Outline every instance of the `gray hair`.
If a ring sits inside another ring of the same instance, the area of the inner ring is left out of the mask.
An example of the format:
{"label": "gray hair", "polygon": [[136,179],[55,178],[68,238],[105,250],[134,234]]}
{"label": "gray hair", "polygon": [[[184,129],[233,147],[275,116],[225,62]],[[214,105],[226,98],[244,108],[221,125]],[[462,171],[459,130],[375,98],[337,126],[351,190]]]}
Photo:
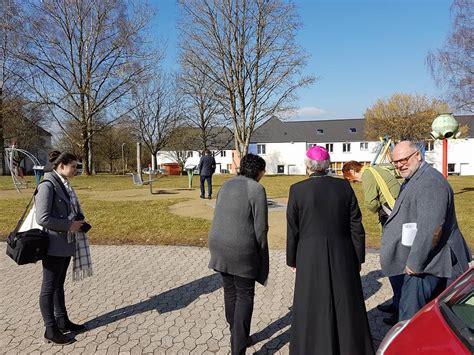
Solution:
{"label": "gray hair", "polygon": [[323,172],[327,170],[329,168],[330,164],[330,159],[320,161],[309,159],[311,158],[305,157],[305,165],[308,170],[314,172]]}
{"label": "gray hair", "polygon": [[425,159],[425,149],[424,142],[420,141],[415,141],[411,139],[403,139],[397,143],[405,142],[404,141],[408,143],[408,147],[414,151],[416,151],[415,150],[419,152],[421,157],[421,161],[424,161]]}

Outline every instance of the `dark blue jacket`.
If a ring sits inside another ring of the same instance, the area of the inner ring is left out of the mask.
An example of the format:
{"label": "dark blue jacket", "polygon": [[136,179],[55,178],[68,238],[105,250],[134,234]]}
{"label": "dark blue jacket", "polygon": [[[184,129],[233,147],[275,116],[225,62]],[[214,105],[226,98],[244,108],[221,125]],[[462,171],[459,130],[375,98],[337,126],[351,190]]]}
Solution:
{"label": "dark blue jacket", "polygon": [[216,167],[216,163],[214,157],[210,155],[203,155],[200,160],[198,167],[201,176],[211,176],[214,174]]}

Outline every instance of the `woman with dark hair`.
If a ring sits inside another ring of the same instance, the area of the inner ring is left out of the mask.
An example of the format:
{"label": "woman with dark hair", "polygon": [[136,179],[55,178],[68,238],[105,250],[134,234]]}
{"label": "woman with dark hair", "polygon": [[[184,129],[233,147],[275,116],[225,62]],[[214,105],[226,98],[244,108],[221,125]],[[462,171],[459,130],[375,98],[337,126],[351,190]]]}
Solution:
{"label": "woman with dark hair", "polygon": [[70,153],[62,153],[58,151],[51,151],[48,156],[54,171],[45,174],[44,180],[39,184],[35,198],[36,218],[37,222],[48,233],[49,241],[47,256],[42,260],[43,268],[43,277],[39,302],[41,312],[46,329],[44,336],[46,341],[58,344],[68,344],[74,340],[65,334],[75,331],[80,331],[85,329],[84,325],[74,324],[69,320],[65,304],[64,285],[66,274],[72,256],[73,258],[73,281],[92,275],[92,267],[90,258],[89,245],[86,232],[90,226],[85,222],[83,212],[76,195],[68,180],[75,175],[77,163],[77,157]]}
{"label": "woman with dark hair", "polygon": [[328,152],[323,147],[313,146],[306,152],[305,163],[309,178],[291,186],[287,209],[287,263],[296,274],[291,331],[290,354],[322,354],[327,355],[334,354],[369,355],[374,353],[359,272],[365,257],[365,233],[361,221],[361,215],[355,194],[347,181],[327,175],[330,159]]}
{"label": "woman with dark hair", "polygon": [[217,198],[214,216],[208,242],[211,255],[209,267],[222,274],[224,289],[225,315],[230,328],[231,338],[231,354],[245,354],[245,350],[250,344],[250,327],[254,301],[255,280],[263,285],[267,278],[269,270],[269,256],[267,240],[268,224],[268,213],[266,193],[264,188],[259,182],[265,172],[266,163],[260,156],[248,154],[241,159],[239,175],[225,182],[219,192]]}

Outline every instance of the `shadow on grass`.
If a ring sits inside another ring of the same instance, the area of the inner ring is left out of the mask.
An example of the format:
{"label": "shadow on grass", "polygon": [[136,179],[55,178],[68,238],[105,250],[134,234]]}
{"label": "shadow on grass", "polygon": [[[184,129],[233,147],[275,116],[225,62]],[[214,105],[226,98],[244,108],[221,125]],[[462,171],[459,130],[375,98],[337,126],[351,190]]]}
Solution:
{"label": "shadow on grass", "polygon": [[459,191],[454,193],[454,195],[456,195],[468,192],[474,192],[474,187],[466,187],[468,188],[464,188]]}
{"label": "shadow on grass", "polygon": [[163,190],[158,190],[157,191],[153,191],[150,193],[154,195],[167,194],[178,194],[178,192],[174,192]]}
{"label": "shadow on grass", "polygon": [[222,282],[219,274],[217,273],[195,280],[152,297],[147,300],[120,308],[101,315],[88,321],[84,324],[88,330],[94,329],[100,327],[105,326],[114,322],[149,311],[154,310],[160,313],[166,313],[181,309],[186,307],[202,295],[211,293],[222,287]]}
{"label": "shadow on grass", "polygon": [[[256,344],[267,339],[270,339],[269,341],[262,345],[256,354],[273,354],[277,352],[290,341],[291,328],[289,328],[275,338],[271,339],[272,335],[291,325],[292,310],[290,306],[290,311],[283,317],[273,322],[263,329],[251,336],[252,344]],[[380,270],[370,271],[367,275],[362,275],[361,279],[364,295],[364,300],[366,300],[379,291],[382,285],[379,279],[385,276]],[[374,347],[376,349],[387,332],[390,328],[386,326],[381,328],[380,324],[378,324],[376,315],[380,315],[380,311],[375,308],[368,312],[369,325],[370,325]]]}

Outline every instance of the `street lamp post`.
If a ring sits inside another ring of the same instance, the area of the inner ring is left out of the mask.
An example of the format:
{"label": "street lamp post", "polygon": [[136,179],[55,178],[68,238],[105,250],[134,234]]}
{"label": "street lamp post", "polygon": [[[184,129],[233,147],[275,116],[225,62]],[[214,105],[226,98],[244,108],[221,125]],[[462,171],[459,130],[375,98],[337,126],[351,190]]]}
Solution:
{"label": "street lamp post", "polygon": [[124,152],[124,145],[127,143],[122,143],[121,147],[122,163],[123,171],[123,175],[125,175],[125,167]]}

